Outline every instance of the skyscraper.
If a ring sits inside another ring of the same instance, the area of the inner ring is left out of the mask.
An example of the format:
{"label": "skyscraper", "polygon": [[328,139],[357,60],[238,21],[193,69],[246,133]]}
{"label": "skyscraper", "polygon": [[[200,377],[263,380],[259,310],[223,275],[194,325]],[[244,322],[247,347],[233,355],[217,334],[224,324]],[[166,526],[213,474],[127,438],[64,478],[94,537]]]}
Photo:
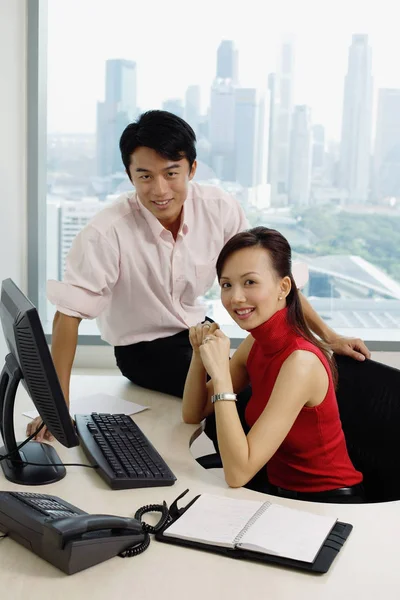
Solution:
{"label": "skyscraper", "polygon": [[235,91],[235,151],[236,181],[246,188],[254,187],[266,182],[266,152],[268,144],[267,135],[265,131],[265,99],[253,88],[237,88]]}
{"label": "skyscraper", "polygon": [[364,203],[368,200],[371,141],[372,111],[372,83],[371,60],[371,49],[368,43],[368,36],[355,34],[352,39],[352,43],[349,50],[348,69],[345,79],[343,109],[339,172],[339,185],[348,191],[350,203]]}
{"label": "skyscraper", "polygon": [[191,126],[194,130],[197,136],[198,134],[200,120],[201,106],[200,108],[201,100],[201,91],[200,86],[196,85],[192,85],[187,88],[185,98],[185,119]]}
{"label": "skyscraper", "polygon": [[171,113],[181,118],[183,118],[184,114],[184,109],[182,100],[179,98],[172,98],[164,101],[162,105],[162,109]]}
{"label": "skyscraper", "polygon": [[105,101],[97,104],[97,167],[98,175],[105,176],[124,170],[118,146],[119,139],[124,128],[136,118],[137,108],[136,62],[120,59],[111,59],[106,61]]}
{"label": "skyscraper", "polygon": [[216,77],[220,79],[230,79],[234,84],[238,84],[238,52],[232,40],[223,40],[220,44],[217,51],[217,66]]}
{"label": "skyscraper", "polygon": [[222,180],[233,181],[235,177],[235,129],[234,125],[235,121],[235,87],[229,79],[225,80],[217,79],[213,82],[211,93],[209,131],[209,137],[211,145],[211,166],[218,178]]}
{"label": "skyscraper", "polygon": [[323,125],[317,124],[312,127],[312,168],[313,174],[321,174],[324,168],[325,162],[325,130]]}
{"label": "skyscraper", "polygon": [[271,186],[271,203],[275,205],[284,204],[287,198],[289,178],[289,167],[291,123],[293,108],[294,61],[294,49],[292,41],[288,40],[281,44],[277,72],[269,77],[269,87],[271,96],[270,105],[270,128],[269,135],[270,143],[268,180]]}
{"label": "skyscraper", "polygon": [[374,160],[374,200],[378,201],[384,198],[391,197],[400,198],[400,89],[380,89],[378,99],[378,108],[375,145]]}
{"label": "skyscraper", "polygon": [[301,106],[296,106],[293,113],[290,146],[289,179],[289,203],[293,205],[304,206],[309,204],[311,185],[312,145],[312,137],[311,112],[309,107],[303,105]]}
{"label": "skyscraper", "polygon": [[229,40],[223,40],[217,49],[217,72],[211,88],[211,93],[209,127],[209,138],[211,145],[211,166],[218,178],[227,181],[233,181],[235,177],[235,90],[238,85],[238,54],[233,42]]}
{"label": "skyscraper", "polygon": [[[276,186],[277,178],[276,170],[277,168],[277,160],[274,158],[272,153],[274,146],[273,146],[276,135],[277,119],[277,111],[279,110],[278,95],[276,89],[276,73],[270,73],[268,79],[269,103],[269,113],[268,156],[267,181],[272,186],[273,182]],[[272,188],[271,193],[272,195]]]}

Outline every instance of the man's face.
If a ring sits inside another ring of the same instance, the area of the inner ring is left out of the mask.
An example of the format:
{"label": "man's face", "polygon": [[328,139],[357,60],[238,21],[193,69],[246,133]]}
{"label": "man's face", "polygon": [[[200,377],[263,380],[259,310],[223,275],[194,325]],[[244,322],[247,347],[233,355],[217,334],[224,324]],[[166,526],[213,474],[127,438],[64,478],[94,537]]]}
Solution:
{"label": "man's face", "polygon": [[129,171],[129,176],[136,189],[140,201],[160,222],[168,230],[180,220],[182,208],[188,192],[188,183],[194,176],[196,169],[196,161],[190,170],[188,159],[184,158],[177,161],[166,159],[152,149],[145,147],[139,147],[132,153]]}

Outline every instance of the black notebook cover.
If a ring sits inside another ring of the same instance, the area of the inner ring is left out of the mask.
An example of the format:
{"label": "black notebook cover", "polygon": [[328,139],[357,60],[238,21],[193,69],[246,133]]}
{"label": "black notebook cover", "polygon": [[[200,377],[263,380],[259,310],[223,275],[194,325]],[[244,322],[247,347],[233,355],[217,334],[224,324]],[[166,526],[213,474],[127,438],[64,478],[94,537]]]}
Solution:
{"label": "black notebook cover", "polygon": [[175,518],[167,523],[162,530],[155,534],[156,540],[166,543],[188,547],[220,554],[237,559],[243,559],[257,561],[322,574],[328,571],[333,561],[354,527],[350,524],[338,521],[331,530],[319,552],[312,563],[282,557],[274,555],[257,552],[236,548],[227,548],[204,543],[190,541],[188,540],[165,536],[164,533],[172,523],[176,521],[193,503],[193,500],[185,508],[180,510],[180,514]]}

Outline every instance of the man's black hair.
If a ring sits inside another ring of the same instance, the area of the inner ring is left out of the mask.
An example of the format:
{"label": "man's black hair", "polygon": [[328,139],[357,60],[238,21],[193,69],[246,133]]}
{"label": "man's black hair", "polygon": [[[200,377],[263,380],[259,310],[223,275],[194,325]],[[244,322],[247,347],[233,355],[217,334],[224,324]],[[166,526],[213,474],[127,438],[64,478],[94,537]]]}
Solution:
{"label": "man's black hair", "polygon": [[188,123],[181,118],[169,112],[160,110],[152,110],[144,113],[134,122],[128,125],[122,133],[119,144],[123,163],[128,173],[130,164],[131,154],[139,147],[147,147],[153,149],[161,156],[167,159],[175,161],[185,158],[188,160],[191,169],[196,157],[196,136],[193,130]]}

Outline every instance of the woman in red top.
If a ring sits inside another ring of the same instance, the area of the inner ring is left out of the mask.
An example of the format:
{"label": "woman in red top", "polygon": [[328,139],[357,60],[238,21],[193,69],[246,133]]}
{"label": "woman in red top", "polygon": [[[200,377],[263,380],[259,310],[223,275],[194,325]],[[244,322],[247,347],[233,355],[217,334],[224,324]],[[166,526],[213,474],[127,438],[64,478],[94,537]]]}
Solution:
{"label": "woman in red top", "polygon": [[[275,230],[259,227],[236,235],[223,247],[217,262],[217,274],[221,289],[222,303],[236,323],[251,334],[240,344],[230,361],[230,341],[215,324],[203,324],[190,328],[190,339],[193,349],[193,355],[184,391],[182,412],[185,423],[197,423],[215,411],[218,444],[227,483],[232,487],[244,486],[266,465],[272,492],[279,495],[317,501],[350,502],[363,502],[362,474],[355,469],[349,458],[339,415],[334,386],[335,370],[329,354],[307,327],[291,271],[291,249],[286,239]],[[250,430],[246,436],[238,415],[235,398],[250,383],[252,387],[252,396],[246,408],[245,418]],[[206,383],[207,372],[211,379]]]}

